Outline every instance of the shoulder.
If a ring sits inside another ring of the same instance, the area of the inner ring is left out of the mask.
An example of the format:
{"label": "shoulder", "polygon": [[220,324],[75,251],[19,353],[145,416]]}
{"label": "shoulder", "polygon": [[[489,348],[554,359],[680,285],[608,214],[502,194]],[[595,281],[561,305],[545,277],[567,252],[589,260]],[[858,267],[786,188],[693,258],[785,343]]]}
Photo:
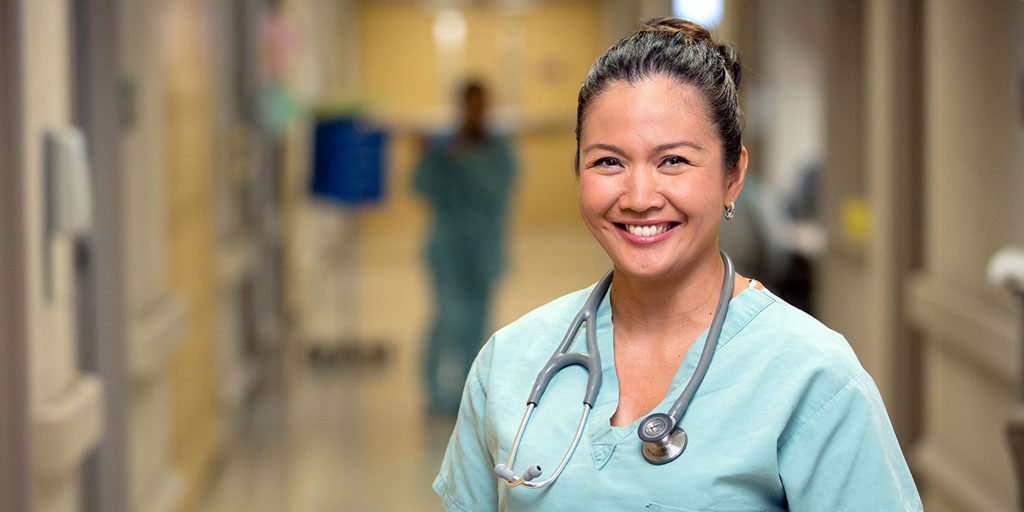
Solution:
{"label": "shoulder", "polygon": [[769,292],[764,292],[766,298],[765,305],[737,337],[737,346],[747,345],[746,350],[736,350],[755,363],[746,370],[759,375],[760,381],[777,405],[788,411],[789,419],[783,441],[812,425],[821,424],[821,413],[850,418],[846,415],[885,416],[885,410],[873,379],[864,368],[845,337],[809,314],[787,303]]}
{"label": "shoulder", "polygon": [[[766,343],[771,346],[760,366],[763,400],[772,402],[761,411],[765,417],[775,414],[779,472],[790,504],[794,510],[920,510],[920,502],[880,393],[873,379],[863,367],[845,337],[803,311],[776,298],[763,312],[764,316],[751,323],[752,332],[766,334]],[[823,467],[844,467],[841,476],[819,470]]]}
{"label": "shoulder", "polygon": [[845,336],[829,327],[813,316],[791,305],[768,291],[760,291],[767,299],[764,309],[749,322],[748,334],[762,337],[765,341],[765,347],[775,364],[784,364],[788,367],[798,367],[810,370],[829,370],[842,374],[844,378],[853,378],[853,374],[864,372],[855,353]]}
{"label": "shoulder", "polygon": [[[570,322],[586,300],[589,290],[581,290],[563,296],[533,310],[498,330],[486,343],[476,359],[467,382],[467,388],[471,388],[469,406],[475,416],[488,425],[494,435],[512,436],[532,387],[540,371],[552,356],[569,327]],[[467,401],[464,397],[462,407],[467,409]]]}
{"label": "shoulder", "polygon": [[594,285],[568,293],[534,309],[498,330],[495,334],[494,339],[495,343],[502,346],[514,343],[517,349],[529,348],[533,345],[539,345],[543,348],[548,349],[554,348],[546,341],[553,338],[560,340],[571,320],[583,305]]}
{"label": "shoulder", "polygon": [[491,131],[486,133],[486,142],[488,146],[494,149],[510,156],[514,153],[513,148],[514,144],[512,135],[502,131]]}
{"label": "shoulder", "polygon": [[481,356],[487,360],[480,363],[488,367],[500,363],[502,368],[515,371],[536,372],[535,366],[542,365],[551,355],[567,330],[572,319],[582,306],[593,286],[568,293],[534,309],[496,331],[484,346]]}
{"label": "shoulder", "polygon": [[455,139],[455,134],[447,131],[437,131],[435,132],[427,133],[420,135],[420,146],[423,156],[429,158],[443,156],[452,145]]}
{"label": "shoulder", "polygon": [[874,394],[874,384],[845,337],[809,314],[791,305],[768,291],[747,290],[738,305],[737,321],[745,322],[716,356],[722,358],[722,364],[736,368],[757,383],[754,394],[766,394],[782,409],[799,416],[819,409],[841,393],[859,390]]}

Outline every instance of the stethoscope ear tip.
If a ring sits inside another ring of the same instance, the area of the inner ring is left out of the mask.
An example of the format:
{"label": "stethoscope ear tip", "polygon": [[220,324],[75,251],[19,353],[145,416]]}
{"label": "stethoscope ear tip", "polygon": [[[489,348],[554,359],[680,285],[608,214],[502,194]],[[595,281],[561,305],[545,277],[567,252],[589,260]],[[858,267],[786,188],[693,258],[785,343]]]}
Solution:
{"label": "stethoscope ear tip", "polygon": [[[506,481],[509,487],[517,486],[533,480],[542,474],[542,470],[540,466],[535,464],[528,467],[521,478],[518,476],[504,464],[497,464],[494,469],[494,473],[500,478]],[[547,485],[543,483],[539,486]]]}
{"label": "stethoscope ear tip", "polygon": [[506,464],[499,464],[495,466],[494,471],[495,475],[500,478],[505,480],[510,483],[514,483],[518,479],[513,472],[507,468]]}
{"label": "stethoscope ear tip", "polygon": [[524,481],[531,481],[540,476],[542,472],[541,466],[535,464],[528,467],[526,471],[523,476]]}

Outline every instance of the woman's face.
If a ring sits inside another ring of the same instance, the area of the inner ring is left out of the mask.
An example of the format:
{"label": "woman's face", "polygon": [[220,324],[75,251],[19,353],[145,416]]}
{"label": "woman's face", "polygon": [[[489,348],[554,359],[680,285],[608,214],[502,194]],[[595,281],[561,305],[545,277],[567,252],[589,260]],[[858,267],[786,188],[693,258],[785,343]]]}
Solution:
{"label": "woman's face", "polygon": [[581,123],[580,146],[579,208],[584,222],[612,260],[617,271],[634,278],[653,279],[685,275],[698,266],[718,258],[718,233],[723,207],[738,196],[745,173],[747,158],[745,148],[735,168],[728,175],[723,167],[721,143],[708,117],[699,90],[664,76],[657,75],[634,83],[615,81],[591,102]]}

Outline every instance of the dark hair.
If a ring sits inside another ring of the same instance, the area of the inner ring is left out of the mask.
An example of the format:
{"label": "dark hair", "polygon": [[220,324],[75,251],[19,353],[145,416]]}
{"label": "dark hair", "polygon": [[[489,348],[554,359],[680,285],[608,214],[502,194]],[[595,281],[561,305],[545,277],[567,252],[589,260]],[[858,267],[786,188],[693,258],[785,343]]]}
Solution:
{"label": "dark hair", "polygon": [[729,44],[716,42],[707,30],[691,22],[675,18],[654,18],[643,24],[639,30],[615,44],[600,57],[591,68],[579,91],[576,126],[576,155],[574,159],[574,171],[578,177],[581,124],[590,102],[616,81],[631,83],[659,74],[696,87],[705,99],[708,113],[723,146],[723,163],[726,170],[735,167],[741,153],[742,135],[738,92],[742,68],[736,50]]}
{"label": "dark hair", "polygon": [[470,78],[463,82],[460,89],[460,99],[464,101],[473,95],[479,95],[486,96],[486,87],[483,81],[477,78]]}

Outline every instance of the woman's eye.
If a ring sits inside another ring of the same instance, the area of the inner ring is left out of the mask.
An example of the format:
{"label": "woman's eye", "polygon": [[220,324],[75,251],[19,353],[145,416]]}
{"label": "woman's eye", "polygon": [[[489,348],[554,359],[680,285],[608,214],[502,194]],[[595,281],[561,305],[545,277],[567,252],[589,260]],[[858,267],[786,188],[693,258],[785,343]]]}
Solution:
{"label": "woman's eye", "polygon": [[678,156],[669,156],[663,159],[663,164],[671,166],[676,166],[690,164],[685,158]]}
{"label": "woman's eye", "polygon": [[593,165],[595,167],[615,167],[622,166],[620,162],[617,158],[611,157],[604,157],[596,160]]}

